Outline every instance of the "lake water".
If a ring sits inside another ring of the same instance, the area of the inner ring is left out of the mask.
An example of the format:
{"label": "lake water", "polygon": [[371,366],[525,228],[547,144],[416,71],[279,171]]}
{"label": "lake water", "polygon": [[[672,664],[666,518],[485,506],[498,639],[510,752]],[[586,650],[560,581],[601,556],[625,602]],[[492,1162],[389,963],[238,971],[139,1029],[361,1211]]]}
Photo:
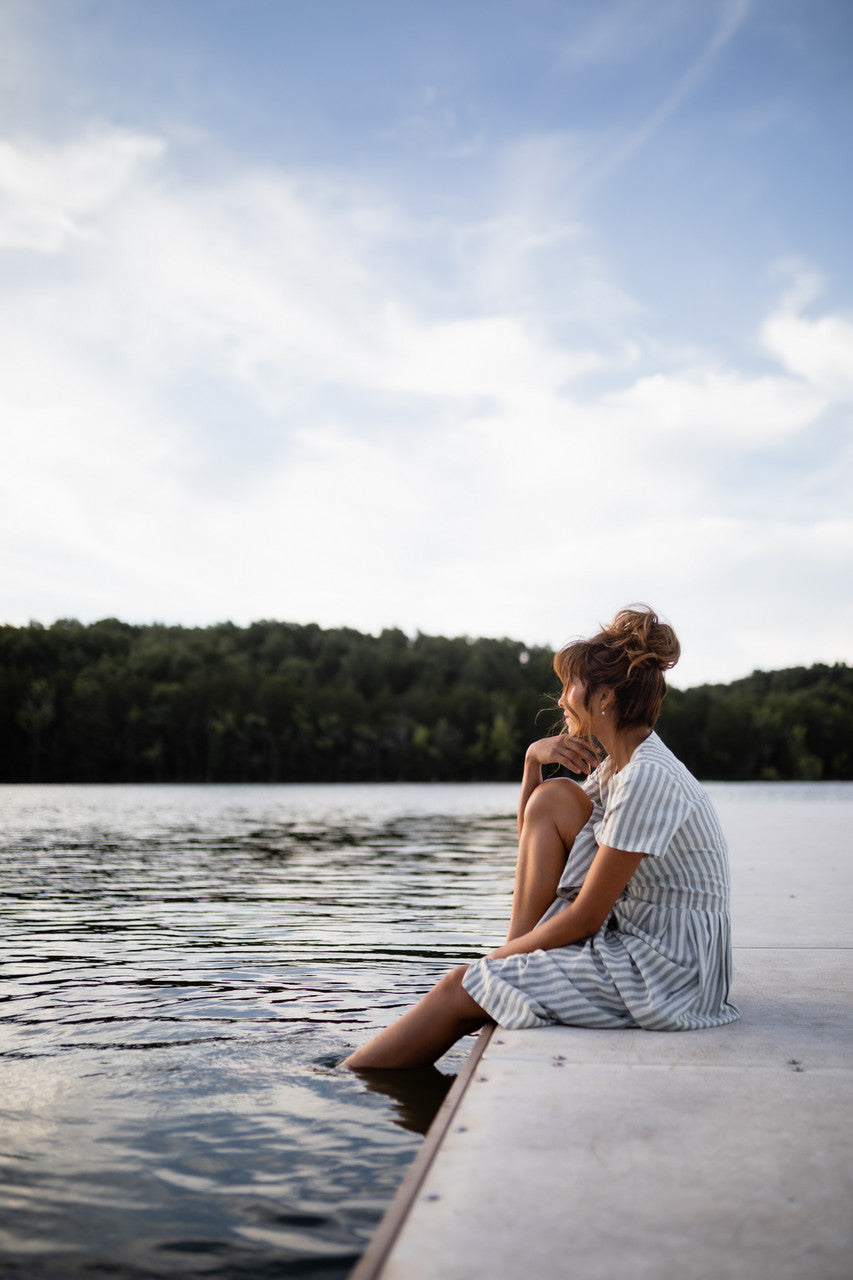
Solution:
{"label": "lake water", "polygon": [[[464,1042],[432,1072],[389,1073],[382,1091],[336,1065],[352,1048],[414,1001],[444,970],[501,942],[508,912],[514,859],[516,786],[0,786],[3,983],[0,1040],[0,1276],[34,1280],[210,1278],[309,1276],[330,1280],[346,1276],[374,1231],[471,1041]],[[710,787],[732,844],[733,877],[755,843],[808,838],[848,846],[853,784],[722,784]]]}

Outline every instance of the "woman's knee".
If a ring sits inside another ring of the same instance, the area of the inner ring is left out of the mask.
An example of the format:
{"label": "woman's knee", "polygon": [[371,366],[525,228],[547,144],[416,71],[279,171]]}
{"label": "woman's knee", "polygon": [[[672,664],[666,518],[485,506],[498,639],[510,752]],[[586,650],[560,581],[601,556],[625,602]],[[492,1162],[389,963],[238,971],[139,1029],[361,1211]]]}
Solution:
{"label": "woman's knee", "polygon": [[570,779],[559,778],[543,781],[531,794],[524,811],[524,823],[546,821],[552,823],[563,835],[572,839],[586,823],[592,811],[592,802],[579,784]]}
{"label": "woman's knee", "polygon": [[446,973],[436,985],[436,989],[441,993],[446,1003],[459,1016],[466,1018],[484,1014],[480,1008],[464,988],[463,981],[468,969],[468,965],[461,965]]}
{"label": "woman's knee", "polygon": [[461,965],[444,974],[436,985],[438,989],[448,996],[455,995],[464,990],[463,985],[463,980],[467,971],[468,965]]}

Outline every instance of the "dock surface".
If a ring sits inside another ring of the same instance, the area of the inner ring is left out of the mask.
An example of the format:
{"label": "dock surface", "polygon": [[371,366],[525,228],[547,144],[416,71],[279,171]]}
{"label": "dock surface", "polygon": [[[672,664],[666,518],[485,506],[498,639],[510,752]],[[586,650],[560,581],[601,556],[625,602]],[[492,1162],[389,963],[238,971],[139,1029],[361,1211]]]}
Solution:
{"label": "dock surface", "polygon": [[353,1280],[564,1280],[851,1280],[853,1269],[853,857],[849,834],[844,848],[766,849],[733,858],[734,1000],[742,1014],[740,1022],[712,1030],[681,1033],[554,1028],[508,1032],[498,1028],[483,1032]]}

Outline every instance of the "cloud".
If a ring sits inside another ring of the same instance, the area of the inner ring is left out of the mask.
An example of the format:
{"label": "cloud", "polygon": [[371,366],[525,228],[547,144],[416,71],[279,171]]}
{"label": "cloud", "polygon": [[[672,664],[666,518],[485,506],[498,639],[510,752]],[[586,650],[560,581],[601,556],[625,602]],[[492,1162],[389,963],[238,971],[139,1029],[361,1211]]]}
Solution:
{"label": "cloud", "polygon": [[814,421],[827,404],[819,390],[804,386],[798,380],[777,375],[750,377],[733,370],[705,365],[699,369],[641,376],[628,390],[607,395],[603,399],[604,406],[613,412],[613,418],[643,435],[646,440],[683,435],[695,440],[705,439],[717,446],[742,451],[759,444],[793,434]]}
{"label": "cloud", "polygon": [[829,314],[814,318],[803,315],[803,311],[820,293],[820,280],[811,272],[799,268],[795,272],[792,284],[779,306],[761,327],[761,338],[766,349],[788,370],[832,400],[849,403],[853,398],[853,316]]}
{"label": "cloud", "polygon": [[31,144],[25,147],[0,140],[0,190],[4,194],[0,210],[0,248],[21,248],[43,253],[57,253],[70,239],[91,237],[94,218],[131,183],[143,163],[159,158],[164,148],[163,140],[117,129],[94,131],[70,145]]}
{"label": "cloud", "polygon": [[[595,620],[632,599],[682,603],[699,679],[730,662],[762,664],[732,651],[721,620],[707,619],[709,599],[732,598],[802,645],[808,629],[787,624],[791,586],[778,569],[780,551],[807,581],[803,597],[811,611],[830,578],[849,569],[850,528],[838,511],[777,521],[791,478],[749,487],[747,512],[733,500],[731,481],[782,442],[793,451],[823,417],[840,376],[846,321],[838,315],[811,322],[786,298],[761,332],[777,367],[753,375],[717,354],[683,353],[646,342],[640,324],[630,352],[623,337],[630,299],[590,309],[582,343],[566,336],[563,315],[530,301],[551,296],[535,284],[540,255],[576,270],[589,298],[608,293],[606,264],[591,263],[586,232],[510,197],[490,224],[425,224],[387,193],[344,174],[213,163],[201,153],[188,177],[164,138],[92,126],[62,147],[16,146],[4,174],[14,201],[5,229],[9,286],[0,302],[0,337],[10,365],[1,393],[7,433],[0,531],[10,554],[4,589],[8,618],[104,615],[197,622],[270,616],[362,627],[510,635],[556,644],[574,617]],[[441,273],[423,246],[451,245]],[[504,272],[494,248],[514,243],[512,271]],[[825,633],[841,633],[841,611],[835,608]],[[452,270],[463,242],[469,270]],[[830,334],[832,359],[813,337]],[[807,451],[796,474],[814,471]]]}
{"label": "cloud", "polygon": [[607,64],[628,62],[640,51],[646,53],[663,35],[679,24],[683,16],[683,6],[676,0],[664,4],[641,0],[619,0],[603,9],[596,7],[591,18],[582,25],[574,25],[570,37],[563,43],[560,53],[561,64],[574,69],[590,66],[597,67]]}
{"label": "cloud", "polygon": [[[609,176],[637,152],[646,147],[706,77],[711,67],[745,22],[751,7],[751,0],[724,0],[717,8],[717,20],[710,36],[653,109],[636,124],[606,145],[599,144],[599,154],[589,167],[585,179],[585,186],[594,186]],[[581,65],[636,58],[638,48],[648,49],[670,33],[674,26],[695,16],[692,6],[680,4],[651,5],[642,0],[624,0],[616,12],[597,17],[584,33],[575,38],[566,55],[568,62]]]}

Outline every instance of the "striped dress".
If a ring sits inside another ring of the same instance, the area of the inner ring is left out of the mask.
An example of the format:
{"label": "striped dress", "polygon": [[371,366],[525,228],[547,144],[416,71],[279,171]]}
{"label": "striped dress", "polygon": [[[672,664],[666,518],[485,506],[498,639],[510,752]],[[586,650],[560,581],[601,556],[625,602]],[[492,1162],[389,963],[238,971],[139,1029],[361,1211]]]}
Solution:
{"label": "striped dress", "polygon": [[557,889],[559,895],[542,920],[562,911],[577,895],[600,844],[646,855],[599,932],[579,943],[497,959],[484,958],[470,965],[462,983],[472,997],[499,1025],[511,1029],[557,1024],[602,1028],[640,1027],[652,1030],[684,1030],[710,1027],[736,1021],[739,1012],[728,1000],[731,972],[728,857],[725,840],[710,800],[698,782],[653,732],[634,752],[628,764],[611,778],[607,760],[582,785],[593,804],[592,814],[575,841]]}

